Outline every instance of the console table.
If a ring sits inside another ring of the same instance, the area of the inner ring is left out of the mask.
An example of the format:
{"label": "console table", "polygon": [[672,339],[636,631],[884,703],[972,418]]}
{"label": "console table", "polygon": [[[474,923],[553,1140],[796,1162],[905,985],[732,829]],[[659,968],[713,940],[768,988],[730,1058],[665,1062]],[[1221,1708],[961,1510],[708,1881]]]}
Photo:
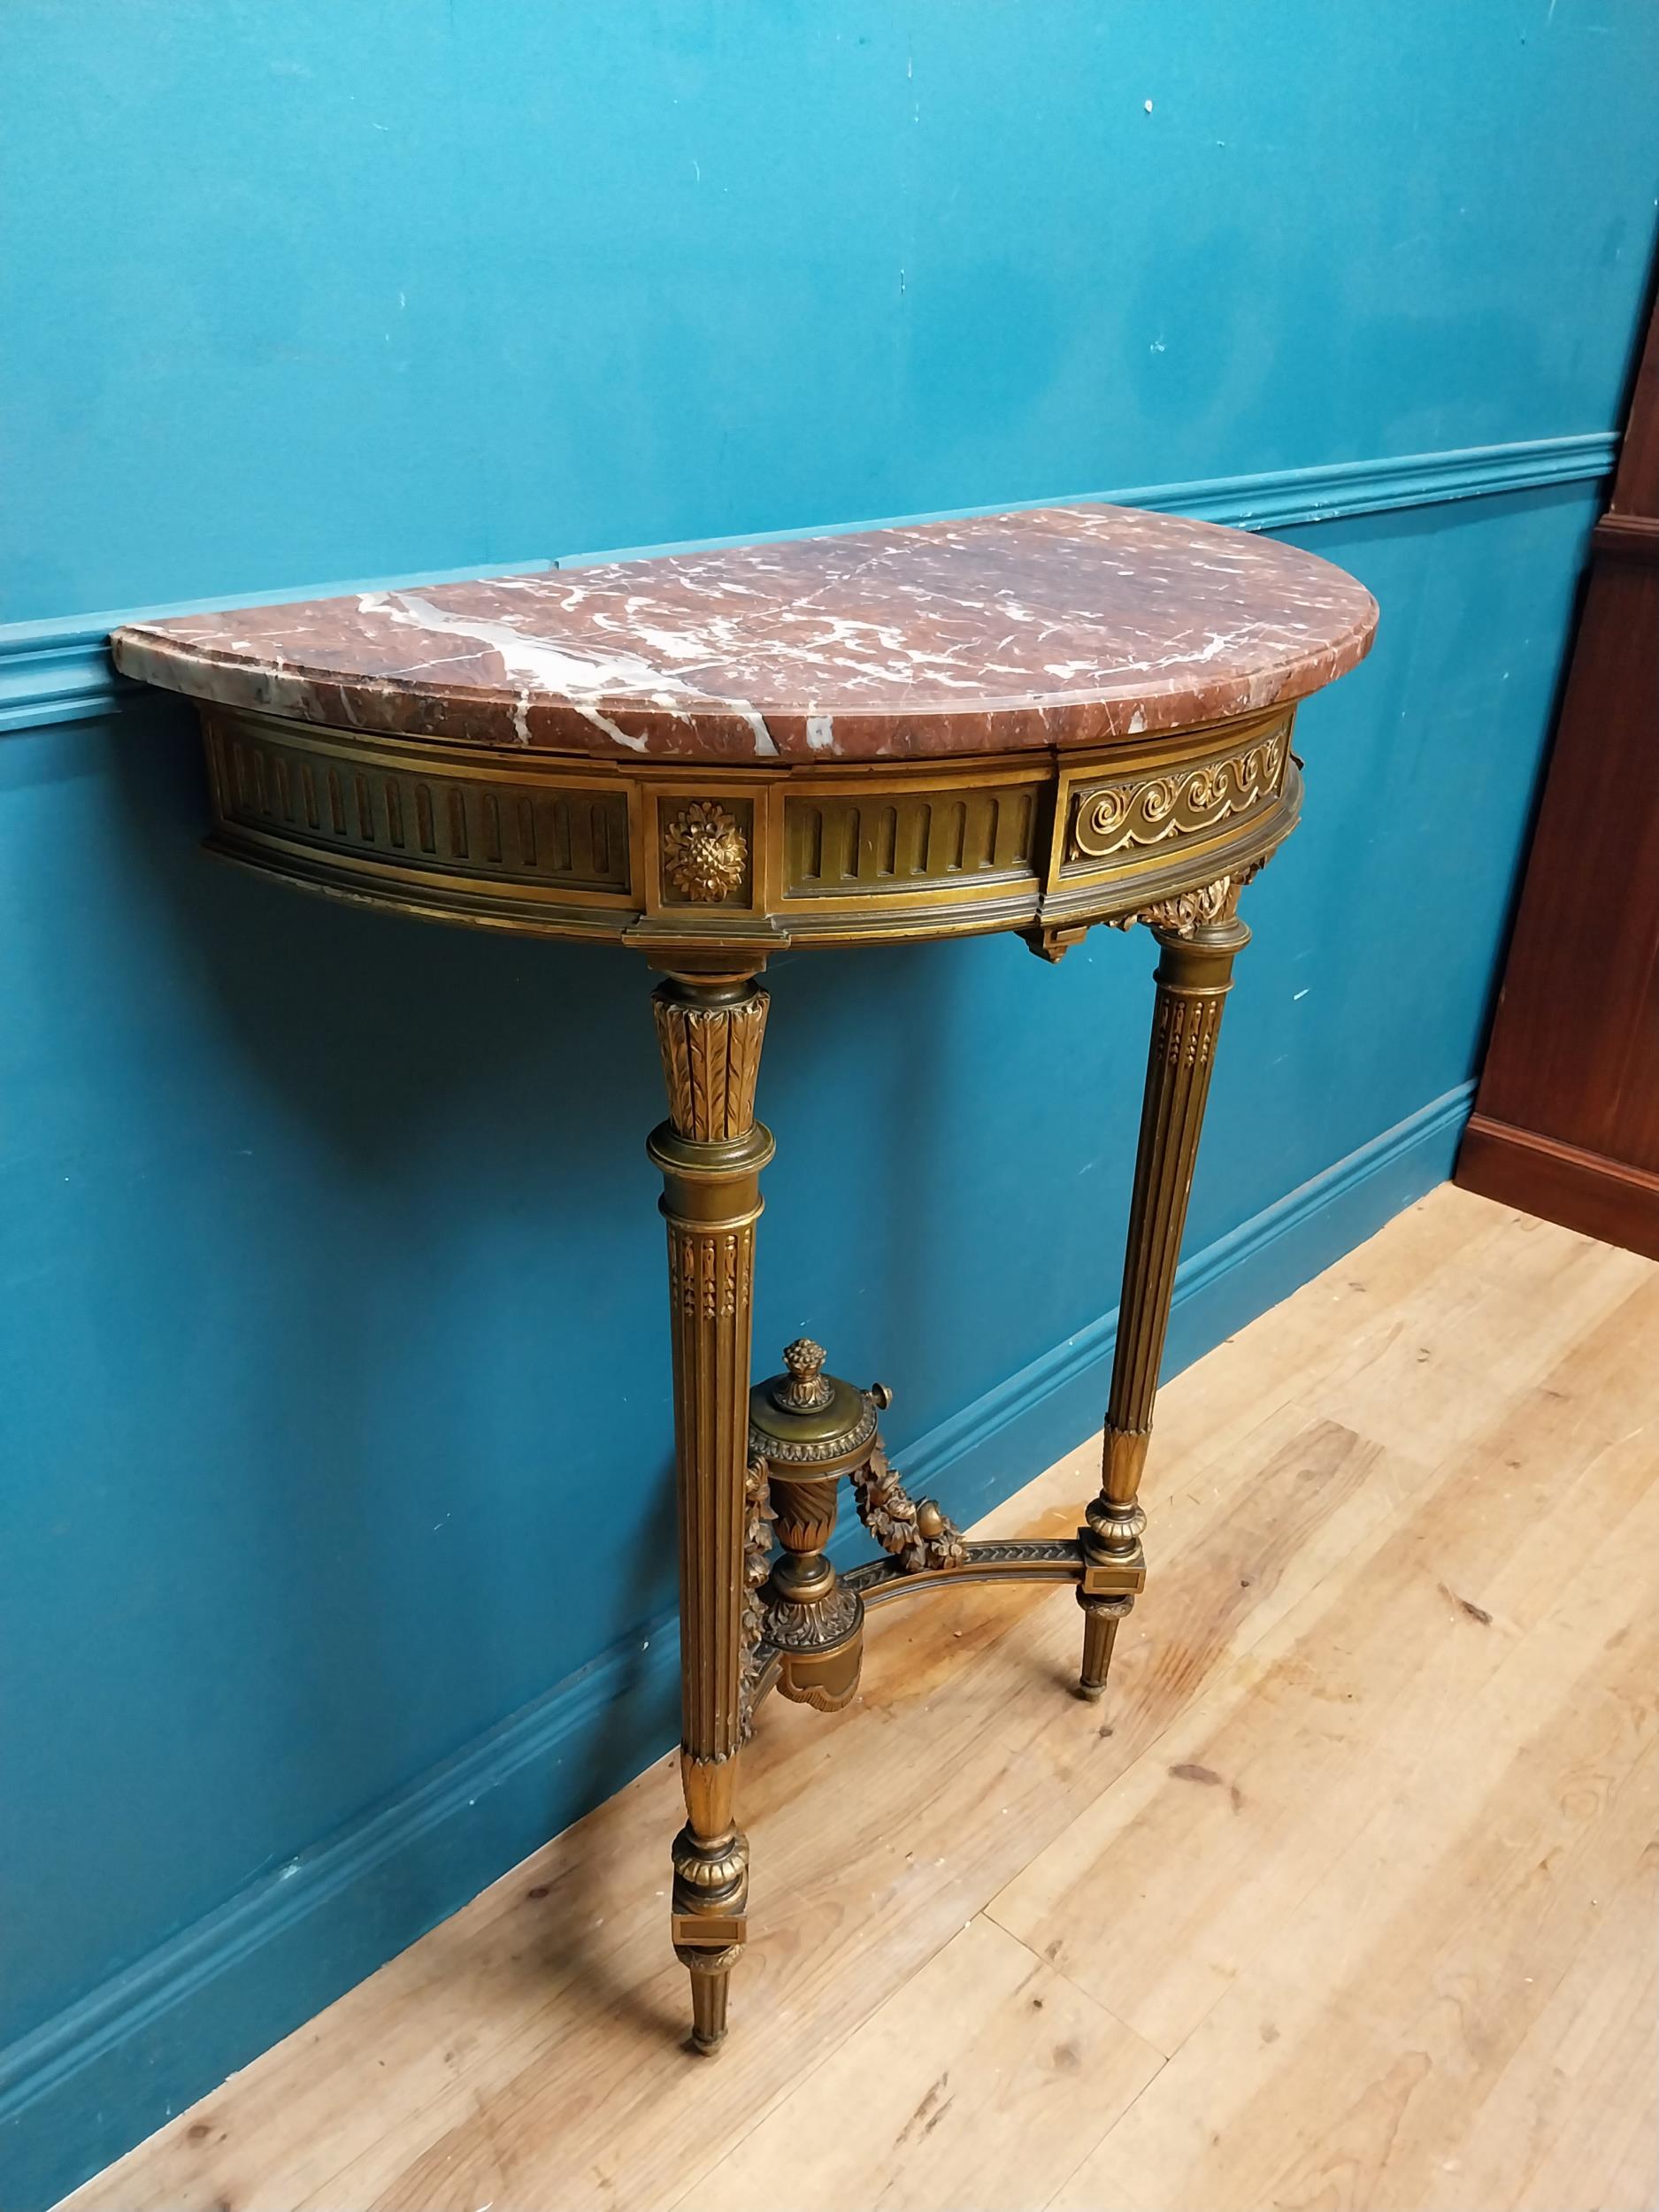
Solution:
{"label": "console table", "polygon": [[[647,1147],[664,1179],[678,1476],[686,1824],[672,1846],[672,1940],[691,1977],[694,2046],[710,2050],[725,2033],[728,1978],[744,1938],[749,1849],[733,1813],[737,1758],[766,1692],[831,1710],[855,1694],[867,1610],[906,1593],[987,1578],[1071,1582],[1082,1609],[1081,1693],[1102,1694],[1117,1628],[1146,1580],[1139,1490],[1212,1054],[1235,956],[1248,941],[1238,895],[1296,823],[1302,783],[1290,741],[1295,704],[1364,657],[1378,618],[1371,596],[1344,573],[1299,549],[1182,518],[1090,504],[159,621],[115,634],[118,668],[198,702],[211,776],[214,851],[326,894],[472,926],[632,945],[661,976],[653,1002],[670,1110]],[[751,1390],[749,1316],[759,1175],[774,1147],[753,1110],[769,999],[757,981],[772,950],[1013,931],[1050,961],[1097,923],[1149,926],[1161,949],[1099,1491],[1074,1541],[966,1542],[933,1500],[912,1501],[884,1455],[877,1421],[887,1394],[837,1379],[809,1340],[787,1348],[781,1373]],[[844,1474],[879,1555],[842,1578],[826,1557]]]}

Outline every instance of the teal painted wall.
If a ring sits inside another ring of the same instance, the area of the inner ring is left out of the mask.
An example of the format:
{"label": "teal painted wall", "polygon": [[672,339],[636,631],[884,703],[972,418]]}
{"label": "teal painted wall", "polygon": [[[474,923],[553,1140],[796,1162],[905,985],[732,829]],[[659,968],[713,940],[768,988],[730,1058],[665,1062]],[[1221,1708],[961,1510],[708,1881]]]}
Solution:
{"label": "teal painted wall", "polygon": [[[1238,513],[1333,514],[1289,534],[1361,575],[1384,608],[1373,660],[1304,715],[1308,821],[1250,897],[1256,937],[1227,1020],[1171,1359],[1190,1359],[1444,1173],[1467,1097],[1654,235],[1659,17],[1643,0],[1133,4],[549,4],[547,0],[158,0],[145,8],[17,0],[0,15],[0,421],[9,495],[0,565],[0,2202],[24,2212],[136,2139],[456,1905],[669,1740],[672,1695],[660,1549],[669,1463],[659,1226],[640,1140],[660,1111],[643,973],[624,954],[493,942],[311,903],[199,860],[202,788],[188,724],[172,703],[118,698],[96,657],[106,610],[1164,484]],[[1147,947],[1101,934],[1050,972],[1010,941],[777,961],[763,1110],[777,1133],[757,1309],[763,1348],[809,1326],[848,1373],[895,1382],[895,1440],[963,1511],[1008,1490],[1087,1431],[1102,1395],[1148,994]]]}

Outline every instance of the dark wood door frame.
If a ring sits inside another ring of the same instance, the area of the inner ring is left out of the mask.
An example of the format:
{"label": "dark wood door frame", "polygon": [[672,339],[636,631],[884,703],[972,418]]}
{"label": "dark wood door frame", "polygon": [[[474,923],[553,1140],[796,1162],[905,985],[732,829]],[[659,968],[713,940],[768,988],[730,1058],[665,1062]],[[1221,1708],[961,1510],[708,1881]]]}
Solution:
{"label": "dark wood door frame", "polygon": [[1455,1174],[1464,1187],[1609,1241],[1659,1257],[1659,306],[1655,307],[1634,387],[1611,503],[1593,534],[1588,578],[1548,775],[1479,1090]]}

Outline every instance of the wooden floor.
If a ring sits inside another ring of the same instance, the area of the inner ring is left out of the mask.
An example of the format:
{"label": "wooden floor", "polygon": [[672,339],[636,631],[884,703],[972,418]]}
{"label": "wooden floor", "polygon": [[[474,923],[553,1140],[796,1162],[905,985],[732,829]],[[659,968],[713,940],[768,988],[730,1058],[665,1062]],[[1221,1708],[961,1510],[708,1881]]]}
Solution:
{"label": "wooden floor", "polygon": [[[1071,1698],[1080,1617],[1069,1593],[956,1590],[875,1617],[864,1697],[835,1719],[768,1702],[741,1799],[755,1855],[749,1955],[734,1984],[734,2032],[713,2062],[681,2051],[686,1978],[665,1950],[665,1846],[680,1816],[673,1764],[665,1761],[72,2200],[76,2207],[287,2212],[574,2212],[584,2206],[776,2212],[910,2207],[1262,2212],[1263,2207],[1644,2212],[1655,2202],[1655,1742],[1659,1736],[1659,1267],[1446,1187],[1190,1371],[1164,1394],[1147,1488],[1153,1583],[1123,1632],[1106,1708]],[[1070,1532],[1094,1481],[1085,1448],[993,1517],[996,1532]]]}

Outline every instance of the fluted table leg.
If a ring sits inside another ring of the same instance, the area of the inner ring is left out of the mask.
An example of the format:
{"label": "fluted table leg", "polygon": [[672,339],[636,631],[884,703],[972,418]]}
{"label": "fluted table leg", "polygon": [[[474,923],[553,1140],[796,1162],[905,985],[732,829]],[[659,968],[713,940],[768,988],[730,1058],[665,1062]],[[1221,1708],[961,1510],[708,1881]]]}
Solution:
{"label": "fluted table leg", "polygon": [[1235,913],[1240,882],[1225,879],[1207,889],[1146,912],[1161,949],[1104,1442],[1102,1483],[1079,1533],[1085,1563],[1078,1596],[1086,1617],[1079,1694],[1093,1699],[1103,1694],[1118,1627],[1146,1580],[1141,1538],[1146,1518],[1138,1498],[1217,1032],[1236,956],[1250,935]]}
{"label": "fluted table leg", "polygon": [[772,1154],[772,1138],[752,1114],[768,997],[752,980],[670,976],[653,995],[671,1118],[651,1135],[648,1149],[665,1179],[662,1210],[667,1220],[679,1518],[682,1704],[681,1771],[687,1819],[673,1845],[672,1935],[677,1955],[691,1973],[695,2046],[710,2051],[725,2035],[728,1978],[744,1938],[749,1868],[748,1841],[735,1824],[733,1791],[740,1742],[748,1418],[754,1225],[761,1210],[757,1173]]}

